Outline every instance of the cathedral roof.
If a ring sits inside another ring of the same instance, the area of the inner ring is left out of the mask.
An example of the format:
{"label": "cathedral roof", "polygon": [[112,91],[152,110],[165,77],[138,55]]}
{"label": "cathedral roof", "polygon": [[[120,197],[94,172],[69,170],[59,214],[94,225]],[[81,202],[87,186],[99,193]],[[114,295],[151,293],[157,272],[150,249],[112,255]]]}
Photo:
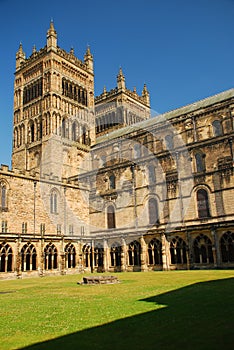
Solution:
{"label": "cathedral roof", "polygon": [[107,134],[101,136],[96,139],[96,144],[99,144],[103,142],[108,141],[112,139],[119,138],[131,133],[135,132],[139,130],[143,130],[153,126],[165,120],[169,120],[183,115],[188,115],[193,113],[202,109],[224,101],[234,97],[234,88],[227,90],[209,97],[199,100],[191,104],[186,105],[182,107],[154,116],[149,119],[131,125],[126,127],[115,130]]}

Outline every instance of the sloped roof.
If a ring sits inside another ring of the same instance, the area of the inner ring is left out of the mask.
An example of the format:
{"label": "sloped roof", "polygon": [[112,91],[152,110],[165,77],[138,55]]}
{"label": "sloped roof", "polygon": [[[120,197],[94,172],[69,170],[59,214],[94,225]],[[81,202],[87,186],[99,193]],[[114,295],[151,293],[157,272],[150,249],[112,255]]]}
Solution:
{"label": "sloped roof", "polygon": [[97,144],[129,134],[138,130],[144,129],[160,122],[166,119],[168,120],[182,115],[191,113],[195,111],[218,103],[229,99],[234,97],[234,88],[227,90],[222,92],[206,98],[173,110],[156,116],[146,120],[115,130],[107,134],[101,136],[96,139],[96,144]]}

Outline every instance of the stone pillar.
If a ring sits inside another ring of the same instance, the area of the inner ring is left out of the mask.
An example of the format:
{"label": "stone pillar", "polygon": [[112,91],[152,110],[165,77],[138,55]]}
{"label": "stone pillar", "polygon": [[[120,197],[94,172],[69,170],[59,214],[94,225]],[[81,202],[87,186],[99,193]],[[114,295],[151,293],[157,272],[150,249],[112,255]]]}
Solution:
{"label": "stone pillar", "polygon": [[146,245],[145,240],[143,236],[143,234],[140,239],[141,249],[140,259],[141,267],[141,271],[145,271],[147,270],[146,259]]}
{"label": "stone pillar", "polygon": [[217,240],[217,236],[215,228],[211,228],[211,233],[213,240],[212,245],[212,249],[214,261],[214,267],[216,267],[220,265],[221,261],[218,246]]}
{"label": "stone pillar", "polygon": [[188,231],[186,232],[187,238],[187,247],[186,251],[187,263],[187,269],[189,270],[191,267],[191,254],[192,250],[191,239],[190,233]]}
{"label": "stone pillar", "polygon": [[108,245],[106,239],[103,239],[103,272],[109,271],[108,270],[109,266],[108,261],[108,250],[109,252]]}
{"label": "stone pillar", "polygon": [[163,270],[166,271],[170,269],[170,265],[169,261],[170,263],[169,256],[169,242],[167,240],[165,233],[162,233],[162,258]]}
{"label": "stone pillar", "polygon": [[126,266],[127,262],[126,259],[127,261],[126,252],[126,242],[124,238],[121,239],[122,243],[121,259],[121,272],[127,271],[126,270]]}

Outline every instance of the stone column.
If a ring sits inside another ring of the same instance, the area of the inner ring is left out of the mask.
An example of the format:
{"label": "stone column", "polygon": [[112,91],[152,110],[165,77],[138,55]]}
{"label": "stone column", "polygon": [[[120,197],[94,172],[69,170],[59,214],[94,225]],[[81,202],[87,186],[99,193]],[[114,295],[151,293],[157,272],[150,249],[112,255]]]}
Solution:
{"label": "stone column", "polygon": [[124,238],[121,239],[122,243],[121,259],[121,270],[122,272],[126,271],[126,242]]}
{"label": "stone column", "polygon": [[211,233],[213,240],[212,245],[212,249],[214,261],[214,267],[220,266],[221,262],[220,256],[220,252],[218,247],[217,236],[216,230],[215,228],[211,228]]}
{"label": "stone column", "polygon": [[145,240],[143,236],[143,234],[140,239],[141,249],[140,259],[141,267],[141,271],[145,271],[147,270],[146,261],[146,245]]}
{"label": "stone column", "polygon": [[109,271],[108,270],[109,266],[108,261],[108,245],[106,239],[103,239],[103,272]]}
{"label": "stone column", "polygon": [[162,233],[162,258],[163,270],[166,271],[170,269],[169,258],[169,242],[167,240],[165,233]]}

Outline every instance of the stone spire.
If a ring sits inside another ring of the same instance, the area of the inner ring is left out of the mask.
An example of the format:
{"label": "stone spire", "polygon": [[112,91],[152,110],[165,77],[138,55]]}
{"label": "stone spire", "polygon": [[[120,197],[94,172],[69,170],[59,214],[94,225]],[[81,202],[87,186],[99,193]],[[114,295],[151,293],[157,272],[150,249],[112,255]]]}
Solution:
{"label": "stone spire", "polygon": [[149,92],[148,92],[146,84],[145,83],[142,91],[142,96],[144,99],[146,104],[149,106],[150,104]]}
{"label": "stone spire", "polygon": [[47,32],[47,51],[52,51],[50,50],[56,51],[57,49],[57,32],[55,31],[53,22],[51,19],[50,26],[50,27]]}
{"label": "stone spire", "polygon": [[19,69],[21,65],[25,60],[26,56],[23,50],[22,43],[20,43],[19,48],[16,54],[16,69]]}
{"label": "stone spire", "polygon": [[125,89],[125,78],[122,71],[122,69],[120,66],[119,72],[117,76],[117,84],[118,90],[120,90],[124,91]]}
{"label": "stone spire", "polygon": [[92,73],[93,71],[93,57],[91,53],[90,48],[91,47],[87,46],[86,52],[84,56],[84,61],[86,64],[88,68]]}

